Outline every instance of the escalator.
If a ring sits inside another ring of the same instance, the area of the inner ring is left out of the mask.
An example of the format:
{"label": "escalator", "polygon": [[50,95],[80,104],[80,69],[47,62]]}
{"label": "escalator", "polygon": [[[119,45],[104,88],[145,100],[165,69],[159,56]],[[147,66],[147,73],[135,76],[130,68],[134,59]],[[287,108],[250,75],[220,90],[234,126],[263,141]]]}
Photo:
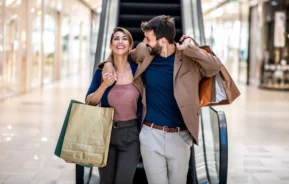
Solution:
{"label": "escalator", "polygon": [[227,128],[227,124],[226,120],[225,113],[221,111],[217,111],[211,107],[203,107],[201,114],[200,128],[199,145],[195,147],[194,153],[195,157],[194,159],[196,164],[195,167],[197,182],[195,183],[202,184],[227,184],[228,156],[228,145]]}
{"label": "escalator", "polygon": [[[169,15],[175,19],[176,29],[176,34],[175,41],[177,42],[183,33],[187,35],[193,36],[196,41],[203,45],[205,44],[204,30],[203,23],[201,5],[201,0],[137,0],[108,0],[103,1],[98,41],[94,65],[94,71],[100,62],[106,58],[109,52],[107,49],[109,44],[109,38],[112,32],[113,28],[119,26],[128,29],[131,33],[134,39],[135,46],[144,39],[144,34],[140,28],[141,22],[147,21],[158,15]],[[187,184],[227,184],[228,156],[228,147],[227,124],[224,112],[217,111],[210,107],[203,107],[200,118],[200,128],[199,145],[192,146],[191,151],[191,157],[189,170],[187,180]],[[91,183],[98,183],[97,172],[89,173],[89,169],[78,166],[76,168],[76,184]],[[134,179],[134,184],[147,184],[145,172],[141,160],[137,167]],[[94,178],[93,182],[85,182],[90,177]]]}
{"label": "escalator", "polygon": [[120,0],[119,7],[118,26],[128,29],[131,33],[134,39],[135,46],[144,39],[144,34],[140,28],[141,22],[150,20],[152,18],[159,15],[169,15],[174,18],[176,27],[176,39],[179,39],[182,35],[183,31],[182,30],[181,7],[181,3],[180,0],[157,0],[159,1],[151,0],[137,0],[139,1],[131,0]]}

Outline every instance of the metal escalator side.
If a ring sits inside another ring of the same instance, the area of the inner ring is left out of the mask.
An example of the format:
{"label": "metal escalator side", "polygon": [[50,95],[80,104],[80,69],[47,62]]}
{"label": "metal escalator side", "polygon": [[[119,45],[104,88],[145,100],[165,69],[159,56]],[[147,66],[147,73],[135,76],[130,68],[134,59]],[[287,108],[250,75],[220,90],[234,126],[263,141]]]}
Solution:
{"label": "metal escalator side", "polygon": [[103,1],[102,2],[102,11],[100,17],[100,22],[98,35],[97,44],[94,63],[93,72],[94,73],[97,68],[99,63],[103,61],[109,55],[110,51],[109,47],[110,41],[110,36],[112,33],[114,28],[117,26],[119,5],[119,0],[105,0]]}
{"label": "metal escalator side", "polygon": [[203,156],[205,162],[199,162],[196,156],[196,169],[197,173],[198,183],[223,184],[227,183],[228,156],[228,148],[227,125],[226,118],[224,112],[217,111],[211,107],[202,107],[202,116],[200,126],[199,152],[195,155]]}

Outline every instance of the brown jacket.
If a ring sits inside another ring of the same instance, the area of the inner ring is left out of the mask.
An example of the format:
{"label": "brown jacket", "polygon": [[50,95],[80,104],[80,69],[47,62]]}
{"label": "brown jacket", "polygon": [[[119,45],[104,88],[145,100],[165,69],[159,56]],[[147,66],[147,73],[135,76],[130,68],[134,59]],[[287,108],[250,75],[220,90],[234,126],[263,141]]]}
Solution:
{"label": "brown jacket", "polygon": [[[176,51],[174,63],[174,73],[173,80],[174,88],[174,96],[180,109],[182,115],[185,123],[188,129],[194,138],[194,142],[198,143],[199,127],[200,104],[199,101],[199,83],[202,77],[205,76],[210,77],[216,74],[220,70],[222,66],[221,61],[217,57],[207,53],[207,52],[191,44],[185,50],[181,51]],[[134,85],[138,88],[142,95],[143,110],[142,119],[143,121],[146,114],[146,101],[145,86],[140,76],[150,64],[154,57],[149,54],[149,51],[145,44],[141,43],[130,53],[132,59],[138,63],[139,63],[134,79]]]}
{"label": "brown jacket", "polygon": [[[174,74],[173,78],[174,90],[174,96],[180,109],[182,115],[185,123],[189,131],[192,135],[195,143],[198,143],[199,127],[200,104],[199,99],[199,83],[203,76],[211,77],[221,70],[222,64],[220,60],[216,57],[197,47],[192,44],[190,44],[185,50],[181,51],[177,50],[175,55],[174,66]],[[135,85],[141,93],[143,106],[142,123],[146,114],[146,91],[141,76],[142,74],[153,60],[154,56],[151,56],[147,47],[141,42],[135,49],[130,52],[131,57],[134,61],[138,63],[138,67],[134,77],[134,83]],[[111,55],[106,61],[112,61]]]}

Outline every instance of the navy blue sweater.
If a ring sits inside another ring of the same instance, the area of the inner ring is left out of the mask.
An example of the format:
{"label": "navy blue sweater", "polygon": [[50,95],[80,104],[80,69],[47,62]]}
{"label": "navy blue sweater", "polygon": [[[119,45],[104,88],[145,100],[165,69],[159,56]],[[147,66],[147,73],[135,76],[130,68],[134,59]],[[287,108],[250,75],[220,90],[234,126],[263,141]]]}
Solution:
{"label": "navy blue sweater", "polygon": [[[86,96],[86,97],[90,94],[96,91],[99,87],[101,85],[102,69],[98,68],[94,74],[93,78],[87,93]],[[107,88],[102,97],[100,102],[102,107],[111,107],[108,102],[108,95],[110,91],[115,84],[115,82],[113,85]],[[141,95],[138,100],[137,114],[139,125],[141,124],[141,114],[142,110]],[[137,68],[137,64],[136,64],[132,61],[129,60],[129,63],[133,74],[134,76]]]}
{"label": "navy blue sweater", "polygon": [[147,112],[145,117],[145,121],[161,126],[174,127],[184,127],[185,125],[183,118],[174,96],[173,76],[175,53],[166,58],[159,56],[155,56],[153,60],[143,74],[143,79],[146,86],[146,96]]}

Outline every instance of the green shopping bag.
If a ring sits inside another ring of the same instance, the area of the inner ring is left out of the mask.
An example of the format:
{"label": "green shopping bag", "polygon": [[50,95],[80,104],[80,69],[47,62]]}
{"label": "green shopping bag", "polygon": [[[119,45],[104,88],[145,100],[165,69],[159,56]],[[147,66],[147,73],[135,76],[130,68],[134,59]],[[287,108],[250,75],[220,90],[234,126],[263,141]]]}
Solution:
{"label": "green shopping bag", "polygon": [[70,115],[71,110],[73,103],[82,104],[84,103],[75,100],[71,100],[67,111],[63,125],[61,130],[57,144],[55,150],[54,154],[60,158],[61,153],[63,144],[66,131]]}

